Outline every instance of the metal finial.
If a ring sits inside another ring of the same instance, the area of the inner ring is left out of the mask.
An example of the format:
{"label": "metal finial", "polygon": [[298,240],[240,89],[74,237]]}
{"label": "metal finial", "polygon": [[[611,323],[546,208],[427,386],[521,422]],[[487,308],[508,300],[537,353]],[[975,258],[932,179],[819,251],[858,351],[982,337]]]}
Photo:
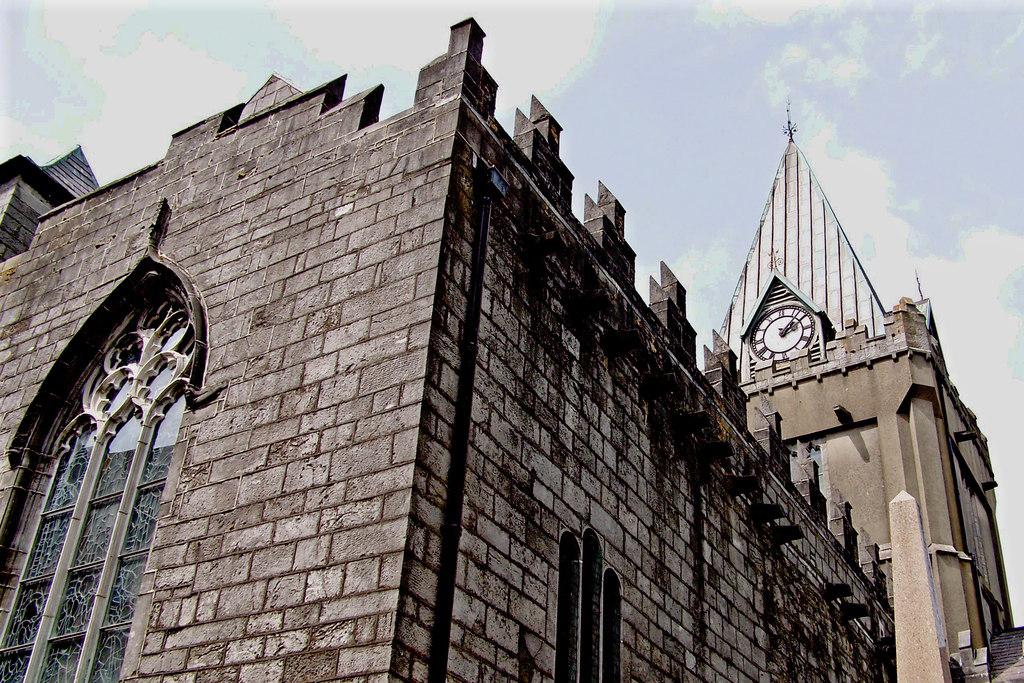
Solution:
{"label": "metal finial", "polygon": [[797,131],[798,127],[792,123],[790,109],[791,105],[790,100],[787,99],[787,123],[783,130],[784,134],[788,136],[789,143],[794,141],[794,135]]}
{"label": "metal finial", "polygon": [[922,288],[921,282],[918,271],[915,268],[915,276],[920,299],[918,300],[923,301],[925,298]]}

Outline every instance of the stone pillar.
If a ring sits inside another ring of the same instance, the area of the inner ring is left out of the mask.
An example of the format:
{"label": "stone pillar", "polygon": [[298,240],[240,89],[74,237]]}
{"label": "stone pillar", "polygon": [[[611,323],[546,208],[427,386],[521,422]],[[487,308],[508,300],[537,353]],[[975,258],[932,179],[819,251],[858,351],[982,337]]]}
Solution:
{"label": "stone pillar", "polygon": [[931,563],[926,550],[918,504],[908,492],[902,491],[889,503],[889,510],[892,556],[892,574],[895,615],[897,674],[900,683],[933,683],[939,681],[951,683],[948,649],[944,625],[932,578]]}

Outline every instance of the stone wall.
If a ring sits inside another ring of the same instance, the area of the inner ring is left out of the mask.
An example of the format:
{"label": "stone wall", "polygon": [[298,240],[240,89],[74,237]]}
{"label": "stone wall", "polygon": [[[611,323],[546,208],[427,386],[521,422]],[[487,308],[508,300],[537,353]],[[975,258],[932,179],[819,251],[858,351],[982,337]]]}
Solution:
{"label": "stone wall", "polygon": [[[400,651],[395,673],[407,680],[426,680],[431,670],[430,628],[437,584],[455,582],[449,675],[458,680],[538,680],[553,675],[559,534],[594,529],[603,541],[605,564],[620,575],[623,587],[622,680],[751,680],[884,679],[886,672],[877,646],[892,629],[883,589],[862,574],[855,549],[844,549],[789,481],[788,464],[777,449],[769,457],[745,428],[743,400],[726,359],[711,354],[705,366],[717,370],[718,390],[695,369],[692,328],[684,321],[685,295],[668,270],[652,288],[652,311],[632,288],[632,253],[621,239],[624,210],[603,185],[589,208],[585,227],[565,210],[559,191],[567,174],[556,162],[558,133],[544,107],[531,107],[531,118],[518,114],[515,141],[468,101],[459,122],[453,173],[454,222],[447,229],[434,319],[444,321],[432,334],[407,567],[412,572],[398,625]],[[445,567],[441,520],[462,487],[452,462],[458,449],[456,413],[464,407],[458,381],[467,371],[463,336],[472,306],[473,258],[485,216],[489,218],[471,407],[472,428],[466,456],[461,541],[456,565]],[[695,435],[680,434],[680,410],[707,416],[709,427]],[[492,165],[509,185],[501,198],[480,173]],[[826,587],[846,586],[851,596],[836,602]],[[773,505],[780,518],[770,522],[754,519]],[[741,495],[737,486],[753,481],[755,489]],[[786,542],[795,527],[804,538]],[[723,449],[732,456],[711,462]]]}
{"label": "stone wall", "polygon": [[[433,297],[457,102],[425,103],[377,124],[380,88],[340,101],[344,78],[234,124],[231,110],[175,134],[163,161],[45,217],[33,245],[3,287],[0,386],[0,441],[8,445],[37,389],[72,335],[145,254],[159,201],[167,199],[172,210],[160,253],[190,276],[206,307],[210,345],[206,386],[217,400],[187,414],[152,553],[124,676],[154,681],[192,671],[197,680],[315,680],[387,672],[398,595]],[[8,559],[6,586],[19,569],[30,533],[21,532]],[[37,493],[16,514],[30,529]],[[46,472],[46,455],[28,463]],[[6,470],[4,484],[9,494],[15,472]],[[9,611],[12,591],[4,591],[3,606]]]}
{"label": "stone wall", "polygon": [[[0,443],[10,444],[41,382],[85,320],[146,255],[160,201],[172,208],[160,252],[189,276],[206,309],[210,349],[203,398],[185,418],[123,675],[136,680],[438,680],[541,680],[552,676],[559,534],[593,529],[602,541],[605,562],[622,580],[622,680],[883,679],[877,643],[892,631],[885,599],[792,483],[770,418],[749,433],[728,349],[706,352],[706,377],[698,372],[683,290],[666,268],[647,305],[632,287],[632,253],[623,237],[624,209],[603,185],[581,223],[568,212],[572,176],[558,157],[559,126],[539,103],[517,121],[514,141],[493,119],[495,84],[480,63],[484,33],[470,20],[454,26],[448,51],[422,69],[413,107],[378,123],[379,87],[344,101],[341,79],[238,120],[244,104],[177,133],[164,160],[44,217],[34,244],[1,287]],[[27,534],[23,528],[6,554],[8,588],[23,559]],[[28,453],[35,491],[44,487],[48,458]],[[39,495],[9,514],[30,528]],[[10,502],[15,469],[3,471],[4,499]]]}
{"label": "stone wall", "polygon": [[16,176],[0,187],[0,262],[26,250],[30,244],[36,229],[37,222],[40,215],[51,208],[51,204],[29,185]]}

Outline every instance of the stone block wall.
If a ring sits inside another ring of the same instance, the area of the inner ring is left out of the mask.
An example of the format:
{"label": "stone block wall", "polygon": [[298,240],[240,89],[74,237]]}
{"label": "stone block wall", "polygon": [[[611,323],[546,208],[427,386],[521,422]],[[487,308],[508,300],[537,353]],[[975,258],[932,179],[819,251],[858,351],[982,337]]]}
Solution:
{"label": "stone block wall", "polygon": [[[697,371],[682,291],[669,271],[652,288],[659,302],[674,298],[672,313],[652,311],[632,288],[629,246],[615,239],[624,210],[604,186],[589,213],[600,226],[592,231],[565,210],[561,194],[567,174],[551,162],[558,141],[528,134],[526,116],[519,115],[515,139],[467,100],[460,117],[453,162],[453,221],[447,227],[430,349],[406,566],[410,574],[397,626],[395,674],[403,680],[439,680],[434,620],[448,615],[434,599],[446,581],[455,584],[446,675],[452,680],[548,680],[554,675],[559,534],[594,529],[602,540],[605,564],[622,577],[622,680],[886,680],[890,675],[883,646],[893,627],[883,591],[861,571],[856,551],[844,548],[788,479],[788,464],[762,451],[743,423],[734,362],[714,356],[718,389]],[[474,276],[484,280],[475,356],[464,355]],[[444,521],[452,506],[462,506],[457,562],[446,564]],[[457,413],[468,408],[459,381],[471,371],[471,431],[461,464]],[[705,414],[710,426],[697,436],[680,436],[672,429],[681,409]],[[485,263],[476,275],[473,256],[481,242],[481,222],[487,222]],[[482,175],[493,167],[509,187],[501,197]],[[775,504],[781,512],[776,521],[757,520],[754,511]],[[651,396],[652,379],[669,375],[668,389]],[[757,481],[753,492],[736,493],[737,480]],[[723,449],[733,456],[711,462]],[[794,528],[804,537],[786,542]]]}
{"label": "stone block wall", "polygon": [[51,208],[51,204],[28,184],[16,176],[0,186],[0,262],[26,250],[32,241],[39,216]]}
{"label": "stone block wall", "polygon": [[[412,108],[378,122],[379,87],[344,100],[342,79],[239,118],[243,104],[177,133],[162,161],[44,216],[32,246],[0,283],[0,443],[10,444],[43,380],[86,319],[146,255],[161,200],[171,208],[159,252],[192,280],[208,320],[209,355],[202,400],[184,419],[123,675],[139,681],[408,680],[546,680],[553,675],[559,534],[593,529],[622,585],[622,680],[883,680],[876,644],[891,631],[891,619],[877,591],[788,479],[787,468],[759,447],[735,409],[735,363],[722,348],[709,353],[714,383],[698,372],[682,287],[667,270],[652,285],[652,310],[631,287],[632,253],[623,238],[624,209],[605,186],[588,203],[586,227],[568,212],[572,176],[558,158],[559,127],[539,102],[518,124],[514,141],[493,118],[495,83],[480,64],[484,34],[472,20],[453,26],[448,52],[423,67]],[[7,611],[50,462],[42,452],[21,461],[37,472],[23,506],[7,511],[16,529],[4,554],[2,608]],[[16,470],[2,464],[3,504],[11,500]],[[779,518],[757,517],[757,504],[775,505]]]}
{"label": "stone block wall", "polygon": [[[342,79],[234,123],[230,113],[214,116],[174,135],[165,159],[102,191],[45,216],[33,245],[3,285],[0,342],[0,441],[8,445],[37,389],[76,330],[145,255],[158,205],[166,198],[171,211],[159,252],[191,277],[206,309],[210,344],[205,390],[217,399],[187,414],[164,501],[123,675],[134,680],[314,680],[385,675],[389,668],[422,395],[457,102],[428,102],[377,123],[380,89],[341,100]],[[27,522],[5,555],[3,609],[10,610],[11,586],[21,566],[46,477],[36,476],[33,494],[14,516]],[[43,454],[27,461],[44,476],[51,461]],[[3,483],[8,494],[16,473],[4,460]]]}

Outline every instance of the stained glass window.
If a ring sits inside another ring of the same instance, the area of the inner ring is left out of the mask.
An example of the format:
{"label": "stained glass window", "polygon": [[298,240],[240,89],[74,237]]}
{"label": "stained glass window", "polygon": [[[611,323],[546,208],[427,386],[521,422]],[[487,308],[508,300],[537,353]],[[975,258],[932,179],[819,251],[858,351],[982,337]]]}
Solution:
{"label": "stained glass window", "polygon": [[0,683],[27,681],[51,683],[79,680],[102,682],[118,680],[138,596],[160,510],[160,502],[185,408],[184,391],[194,345],[191,324],[181,308],[169,306],[132,320],[97,361],[85,385],[80,413],[63,426],[55,441],[53,474],[8,620],[0,637]]}
{"label": "stained glass window", "polygon": [[620,585],[618,577],[612,569],[606,569],[604,575],[602,633],[602,670],[601,679],[602,683],[620,683],[621,678],[620,663],[621,633],[621,602]]}

